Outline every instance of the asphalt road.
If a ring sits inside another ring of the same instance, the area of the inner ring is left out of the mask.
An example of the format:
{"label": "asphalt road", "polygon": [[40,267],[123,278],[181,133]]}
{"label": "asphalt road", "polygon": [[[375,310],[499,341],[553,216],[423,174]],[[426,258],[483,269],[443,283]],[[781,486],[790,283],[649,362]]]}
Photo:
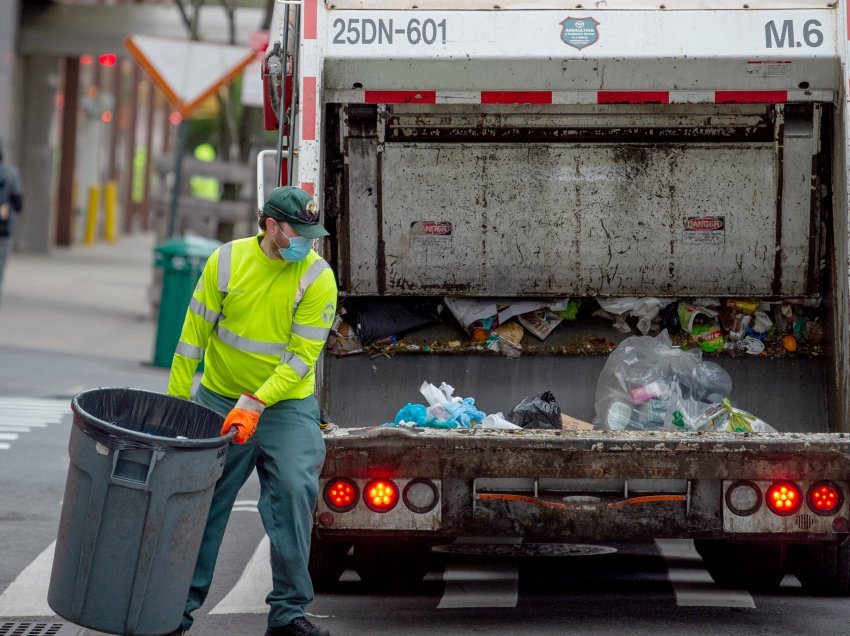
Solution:
{"label": "asphalt road", "polygon": [[[309,610],[313,620],[328,627],[336,635],[517,634],[747,634],[847,634],[850,630],[850,605],[845,598],[816,598],[804,594],[795,578],[788,576],[779,591],[765,596],[718,588],[710,580],[688,541],[641,544],[610,544],[618,552],[594,557],[483,560],[458,556],[441,557],[421,585],[413,589],[378,592],[367,589],[353,570],[346,571],[334,592],[318,595]],[[68,464],[67,445],[70,426],[67,398],[0,397],[0,636],[89,635],[97,633],[70,624],[52,614],[45,602]],[[258,483],[252,478],[241,493],[224,542],[213,587],[207,605],[199,611],[193,633],[210,636],[263,634],[265,625],[264,597],[270,583],[263,530],[256,509]],[[162,378],[155,373],[150,379],[151,389]],[[46,395],[61,395],[58,383]]]}

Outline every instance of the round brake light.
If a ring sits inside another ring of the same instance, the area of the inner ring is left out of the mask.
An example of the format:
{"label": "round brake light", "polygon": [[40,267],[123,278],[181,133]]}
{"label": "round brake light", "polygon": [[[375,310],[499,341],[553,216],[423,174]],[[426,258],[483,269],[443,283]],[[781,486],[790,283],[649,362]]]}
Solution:
{"label": "round brake light", "polygon": [[826,516],[834,514],[839,510],[843,503],[843,494],[840,488],[834,482],[828,481],[821,481],[812,485],[807,494],[807,501],[810,509],[816,514]]}
{"label": "round brake light", "polygon": [[350,511],[356,506],[359,495],[357,484],[348,478],[335,478],[328,481],[323,492],[323,497],[326,504],[331,510],[341,513]]}
{"label": "round brake light", "polygon": [[392,481],[385,479],[375,479],[366,484],[364,488],[364,503],[372,510],[376,512],[383,513],[390,511],[398,504],[399,498],[399,492],[397,487]]}
{"label": "round brake light", "polygon": [[765,496],[765,502],[769,509],[775,514],[782,516],[787,516],[796,513],[801,508],[803,501],[803,496],[801,491],[797,485],[789,481],[779,481],[774,483],[769,487]]}

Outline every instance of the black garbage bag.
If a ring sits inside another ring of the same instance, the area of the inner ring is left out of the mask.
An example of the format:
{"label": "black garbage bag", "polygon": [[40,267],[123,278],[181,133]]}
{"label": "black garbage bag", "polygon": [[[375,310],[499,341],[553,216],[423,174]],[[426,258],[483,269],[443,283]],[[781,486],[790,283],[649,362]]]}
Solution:
{"label": "black garbage bag", "polygon": [[364,345],[390,336],[403,334],[404,332],[431,324],[439,320],[438,314],[443,305],[437,300],[413,298],[405,299],[366,298],[348,298],[343,301],[343,306],[346,312],[344,317],[346,322],[352,327]]}
{"label": "black garbage bag", "polygon": [[562,429],[561,410],[550,390],[540,394],[525,396],[507,415],[505,419],[519,426],[529,429]]}

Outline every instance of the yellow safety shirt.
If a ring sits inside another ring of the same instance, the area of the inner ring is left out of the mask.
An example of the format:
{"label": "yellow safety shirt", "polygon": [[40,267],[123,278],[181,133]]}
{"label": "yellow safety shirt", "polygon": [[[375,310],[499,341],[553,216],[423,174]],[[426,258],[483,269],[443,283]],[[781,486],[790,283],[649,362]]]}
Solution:
{"label": "yellow safety shirt", "polygon": [[201,360],[206,362],[201,382],[206,388],[232,399],[244,393],[252,393],[268,405],[287,399],[300,399],[313,394],[315,386],[314,366],[328,336],[336,311],[337,285],[329,264],[312,249],[303,261],[293,263],[269,258],[259,246],[260,236],[236,240],[220,247],[209,258],[193,294],[173,360],[168,388],[169,395],[190,398],[193,374]]}

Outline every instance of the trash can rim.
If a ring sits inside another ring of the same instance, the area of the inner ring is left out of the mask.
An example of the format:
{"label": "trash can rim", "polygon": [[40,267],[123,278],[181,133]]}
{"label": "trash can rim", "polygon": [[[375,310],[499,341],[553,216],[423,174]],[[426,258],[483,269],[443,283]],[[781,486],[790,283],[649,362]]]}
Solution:
{"label": "trash can rim", "polygon": [[[179,439],[168,437],[152,435],[131,430],[109,423],[95,416],[83,409],[79,402],[80,398],[92,393],[107,391],[127,391],[177,400],[181,398],[162,393],[129,387],[95,387],[77,393],[72,399],[72,411],[91,424],[125,438],[150,444],[153,443],[169,447],[189,449],[197,449],[217,447],[228,445],[235,434],[235,430],[231,430],[227,435],[212,438],[194,439]],[[190,402],[195,406],[214,414],[224,421],[223,416],[212,409],[196,402]]]}
{"label": "trash can rim", "polygon": [[221,247],[222,243],[217,240],[191,236],[189,237],[174,237],[163,241],[154,247],[154,253],[159,256],[167,256],[172,257],[181,256],[191,258],[199,258],[206,259],[210,257],[215,250]]}

